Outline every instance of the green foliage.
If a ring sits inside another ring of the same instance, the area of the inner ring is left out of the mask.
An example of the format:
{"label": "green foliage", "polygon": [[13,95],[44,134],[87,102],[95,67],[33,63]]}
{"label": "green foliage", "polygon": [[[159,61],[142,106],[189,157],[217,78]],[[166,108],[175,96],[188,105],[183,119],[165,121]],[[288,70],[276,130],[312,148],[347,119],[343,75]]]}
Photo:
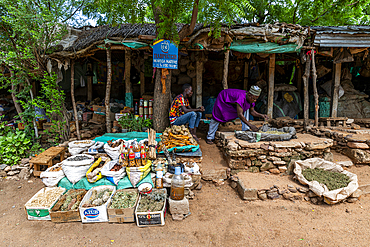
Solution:
{"label": "green foliage", "polygon": [[130,129],[131,127],[131,120],[129,116],[127,115],[122,116],[121,119],[120,117],[118,121],[122,129]]}
{"label": "green foliage", "polygon": [[143,126],[148,128],[152,128],[153,122],[153,120],[148,118],[149,119],[145,119],[143,122]]}
{"label": "green foliage", "polygon": [[17,129],[17,130],[13,131],[12,128],[5,126],[5,122],[0,123],[0,134],[1,132],[0,141],[0,163],[11,165],[17,164],[22,158],[27,157],[36,153],[40,152],[40,145],[32,143],[32,139],[26,136],[26,133]]}

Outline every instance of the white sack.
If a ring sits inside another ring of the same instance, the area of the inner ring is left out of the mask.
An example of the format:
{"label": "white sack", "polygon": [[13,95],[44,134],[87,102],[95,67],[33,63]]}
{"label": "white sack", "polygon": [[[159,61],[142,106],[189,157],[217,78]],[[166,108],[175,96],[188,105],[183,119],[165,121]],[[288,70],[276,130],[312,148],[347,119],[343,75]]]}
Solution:
{"label": "white sack", "polygon": [[[112,160],[116,160],[119,159],[120,151],[120,149],[123,144],[121,143],[122,144],[118,146],[114,148],[113,148],[108,145],[108,143],[105,143],[104,145],[104,149],[106,153],[110,156]],[[119,139],[113,142],[114,143],[121,140],[122,139]]]}
{"label": "white sack", "polygon": [[[324,197],[324,201],[329,204],[334,204],[339,202],[347,198],[359,188],[358,182],[357,175],[344,170],[341,166],[332,162],[323,159],[317,158],[310,158],[312,159],[300,160],[295,162],[295,167],[294,172],[297,176],[297,179],[303,184],[309,186],[310,190],[314,192],[316,195]],[[310,169],[319,168],[329,171],[342,173],[346,175],[350,178],[350,182],[347,187],[341,188],[335,190],[329,191],[326,185],[320,183],[316,181],[312,181],[310,182],[303,176],[302,171],[308,168],[312,168]]]}
{"label": "white sack", "polygon": [[71,155],[76,155],[81,153],[85,151],[90,147],[93,145],[94,145],[95,141],[89,140],[83,140],[81,141],[74,141],[69,143],[68,146],[69,146],[68,150]]}
{"label": "white sack", "polygon": [[126,177],[126,167],[122,167],[119,171],[110,171],[113,167],[114,165],[119,163],[119,161],[117,160],[112,160],[114,161],[107,162],[103,167],[101,171],[101,174],[105,176],[108,180],[117,185],[118,185],[118,183],[125,175]]}
{"label": "white sack", "polygon": [[[322,87],[328,95],[330,97],[331,97],[332,91],[332,80],[328,81],[321,85],[321,89]],[[342,86],[340,84],[339,86],[339,93],[338,98],[341,98],[344,94],[344,90]]]}
{"label": "white sack", "polygon": [[48,187],[52,187],[57,186],[57,185],[61,179],[65,177],[63,170],[58,171],[54,172],[50,172],[51,169],[61,167],[62,165],[62,163],[58,163],[51,167],[50,167],[45,171],[41,172],[40,177],[41,179],[42,177],[42,182]]}
{"label": "white sack", "polygon": [[[63,164],[62,168],[65,175],[71,183],[75,184],[76,183],[84,177],[85,177],[86,173],[94,161],[94,157],[90,155],[82,154],[84,155],[79,155],[73,156],[68,158],[62,162]],[[85,156],[89,159],[85,159],[80,161],[72,161],[70,160],[77,156]]]}

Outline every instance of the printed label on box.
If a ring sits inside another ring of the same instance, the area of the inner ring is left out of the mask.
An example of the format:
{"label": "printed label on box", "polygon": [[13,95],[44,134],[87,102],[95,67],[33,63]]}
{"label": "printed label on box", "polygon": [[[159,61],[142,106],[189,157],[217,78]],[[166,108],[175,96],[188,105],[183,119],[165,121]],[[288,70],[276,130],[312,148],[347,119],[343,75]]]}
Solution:
{"label": "printed label on box", "polygon": [[99,215],[99,211],[97,209],[93,208],[89,208],[89,209],[84,210],[84,216],[88,218],[97,218]]}

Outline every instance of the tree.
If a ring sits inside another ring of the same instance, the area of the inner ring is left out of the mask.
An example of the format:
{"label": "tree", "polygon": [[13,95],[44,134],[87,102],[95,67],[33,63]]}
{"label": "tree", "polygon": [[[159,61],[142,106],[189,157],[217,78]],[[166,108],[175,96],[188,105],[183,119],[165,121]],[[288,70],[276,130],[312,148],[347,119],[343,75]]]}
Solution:
{"label": "tree", "polygon": [[[173,41],[177,43],[185,37],[189,35],[193,32],[195,25],[198,21],[198,16],[200,16],[202,21],[205,25],[210,24],[214,31],[214,36],[220,36],[220,31],[221,23],[232,24],[236,17],[243,18],[244,14],[243,8],[252,9],[252,7],[247,0],[130,0],[126,1],[116,0],[96,0],[94,4],[84,9],[83,13],[92,18],[97,18],[97,23],[100,24],[139,23],[154,22],[156,25],[157,39],[165,38]],[[166,88],[165,93],[162,93],[161,74],[160,70],[157,70],[155,84],[153,113],[155,117],[153,123],[155,131],[163,131],[168,124],[168,110],[170,105],[171,77],[171,71],[167,77],[165,84]],[[188,24],[178,34],[175,23],[184,22]]]}

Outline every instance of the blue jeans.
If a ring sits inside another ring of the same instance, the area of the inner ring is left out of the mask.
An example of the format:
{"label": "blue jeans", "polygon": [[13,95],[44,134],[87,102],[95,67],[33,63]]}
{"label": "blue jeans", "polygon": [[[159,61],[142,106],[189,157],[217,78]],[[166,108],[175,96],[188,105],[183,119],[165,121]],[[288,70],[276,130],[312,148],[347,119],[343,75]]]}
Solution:
{"label": "blue jeans", "polygon": [[[220,123],[221,122],[215,121],[217,120],[212,119],[209,125],[209,129],[207,135],[207,139],[209,140],[213,140],[215,139],[215,135],[217,130]],[[245,131],[250,129],[250,127],[242,122],[242,131]],[[245,112],[244,111],[244,116],[249,122],[249,109]]]}
{"label": "blue jeans", "polygon": [[201,112],[189,112],[177,118],[172,124],[175,125],[184,125],[187,123],[189,123],[189,128],[192,129],[199,126],[199,124],[202,114]]}

